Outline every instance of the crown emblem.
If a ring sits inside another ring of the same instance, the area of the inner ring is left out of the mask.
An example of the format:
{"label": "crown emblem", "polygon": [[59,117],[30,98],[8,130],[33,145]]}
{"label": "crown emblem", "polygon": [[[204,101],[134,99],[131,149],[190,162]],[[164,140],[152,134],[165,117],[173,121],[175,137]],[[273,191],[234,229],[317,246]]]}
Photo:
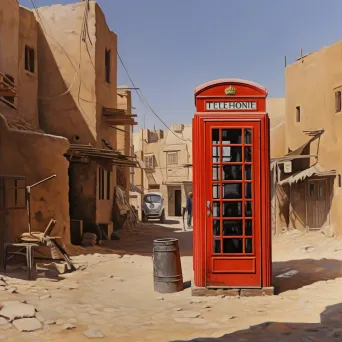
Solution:
{"label": "crown emblem", "polygon": [[225,89],[225,94],[228,95],[233,96],[231,95],[236,95],[236,89],[230,85],[229,87]]}

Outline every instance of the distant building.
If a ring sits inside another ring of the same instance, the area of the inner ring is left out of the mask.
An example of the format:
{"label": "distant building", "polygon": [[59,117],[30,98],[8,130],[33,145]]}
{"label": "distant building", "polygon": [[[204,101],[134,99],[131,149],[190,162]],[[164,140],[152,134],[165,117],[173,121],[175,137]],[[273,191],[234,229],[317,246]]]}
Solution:
{"label": "distant building", "polygon": [[151,191],[157,191],[162,193],[164,197],[165,212],[167,216],[182,216],[182,207],[185,207],[187,194],[192,190],[192,145],[191,141],[192,137],[192,125],[175,124],[171,128],[172,132],[167,130],[153,130],[143,129],[133,134],[133,139],[134,151],[138,157],[143,159],[145,170],[135,170],[135,185],[141,189],[144,193]]}

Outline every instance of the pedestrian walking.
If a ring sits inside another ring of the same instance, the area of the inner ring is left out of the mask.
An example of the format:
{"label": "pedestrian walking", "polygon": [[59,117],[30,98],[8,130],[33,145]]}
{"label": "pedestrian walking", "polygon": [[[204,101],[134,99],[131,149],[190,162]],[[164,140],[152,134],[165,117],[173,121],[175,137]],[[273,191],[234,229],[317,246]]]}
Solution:
{"label": "pedestrian walking", "polygon": [[187,220],[187,226],[188,228],[192,228],[192,199],[193,195],[191,191],[188,195],[187,202],[186,202]]}

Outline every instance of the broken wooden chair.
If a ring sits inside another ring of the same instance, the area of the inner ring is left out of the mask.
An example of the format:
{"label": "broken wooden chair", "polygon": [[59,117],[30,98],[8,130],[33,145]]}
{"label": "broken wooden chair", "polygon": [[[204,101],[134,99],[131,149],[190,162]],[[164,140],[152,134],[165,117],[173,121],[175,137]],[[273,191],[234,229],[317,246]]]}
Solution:
{"label": "broken wooden chair", "polygon": [[[53,248],[53,247],[59,251],[63,258],[57,260],[64,260],[71,271],[77,270],[76,269],[67,253],[58,240],[61,240],[61,237],[55,236],[51,236],[51,234],[56,225],[57,221],[52,218],[44,232],[26,232],[22,234],[19,238],[17,243],[6,243],[4,253],[3,269],[5,272],[8,255],[26,255],[27,263],[28,267],[29,277],[30,278],[34,258],[33,253],[33,249],[36,247],[45,246]],[[16,252],[8,252],[8,247],[16,247],[20,249],[20,250]],[[24,254],[19,251],[26,248],[26,253]],[[40,258],[40,257],[36,259],[46,259],[50,260],[52,258]]]}

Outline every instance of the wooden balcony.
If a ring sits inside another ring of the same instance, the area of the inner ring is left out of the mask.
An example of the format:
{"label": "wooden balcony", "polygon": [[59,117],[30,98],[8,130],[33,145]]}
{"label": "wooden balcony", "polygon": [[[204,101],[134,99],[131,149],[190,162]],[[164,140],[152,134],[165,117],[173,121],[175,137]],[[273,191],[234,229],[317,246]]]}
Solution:
{"label": "wooden balcony", "polygon": [[138,116],[134,114],[128,115],[126,111],[127,110],[110,108],[103,107],[103,111],[102,114],[104,119],[107,124],[112,125],[117,125],[124,126],[128,125],[129,126],[133,126],[139,124],[133,119]]}
{"label": "wooden balcony", "polygon": [[4,74],[0,72],[0,97],[14,97],[18,96],[18,93],[15,84]]}

